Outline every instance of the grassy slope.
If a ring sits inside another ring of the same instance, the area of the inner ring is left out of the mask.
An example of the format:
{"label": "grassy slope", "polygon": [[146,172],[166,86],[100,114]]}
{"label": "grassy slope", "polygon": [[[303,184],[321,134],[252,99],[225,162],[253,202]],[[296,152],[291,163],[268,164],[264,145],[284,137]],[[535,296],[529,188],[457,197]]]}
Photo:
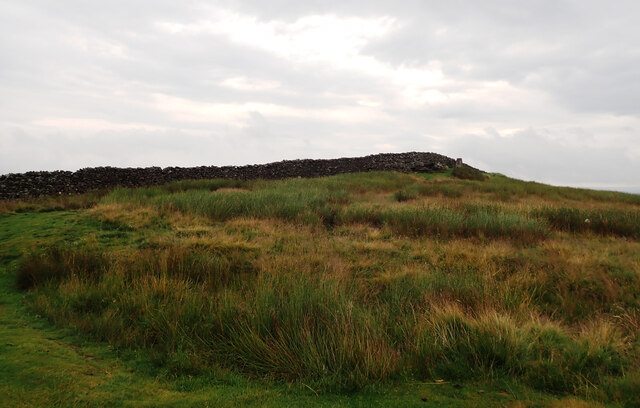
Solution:
{"label": "grassy slope", "polygon": [[[212,406],[342,406],[501,406],[506,404],[526,406],[595,406],[531,391],[523,382],[541,388],[524,370],[505,365],[494,370],[496,349],[487,354],[494,360],[464,381],[461,389],[451,386],[461,375],[454,370],[483,355],[476,343],[471,350],[460,349],[460,342],[441,344],[443,355],[461,355],[462,361],[433,367],[428,373],[379,372],[372,357],[373,371],[362,370],[358,391],[348,394],[323,391],[354,382],[343,376],[329,379],[295,365],[285,377],[295,381],[287,385],[261,376],[265,357],[245,355],[242,364],[219,364],[198,344],[182,329],[162,347],[145,347],[145,334],[94,322],[106,311],[73,294],[85,290],[105,297],[107,287],[68,276],[43,277],[33,272],[44,257],[23,255],[59,243],[66,251],[56,259],[71,269],[81,263],[76,254],[98,252],[125,264],[104,266],[107,276],[131,269],[131,255],[155,264],[164,256],[180,262],[159,265],[174,274],[171,288],[200,301],[199,290],[278,296],[272,284],[301,284],[289,271],[283,281],[270,281],[261,275],[297,269],[314,282],[302,299],[321,289],[348,298],[359,308],[364,324],[370,324],[367,313],[387,313],[381,341],[392,337],[406,345],[385,350],[405,354],[415,345],[407,335],[388,333],[412,323],[406,312],[446,318],[424,322],[432,331],[441,322],[460,321],[476,333],[491,329],[496,312],[506,330],[516,330],[514,339],[528,334],[520,328],[533,323],[525,316],[533,311],[538,319],[552,319],[553,333],[570,336],[561,343],[577,350],[585,343],[591,359],[612,348],[615,358],[624,359],[625,376],[616,375],[595,387],[576,387],[575,381],[559,373],[561,387],[569,386],[580,396],[635,405],[628,395],[637,389],[637,306],[632,295],[638,281],[637,196],[564,189],[514,182],[497,176],[486,182],[448,181],[393,174],[373,174],[273,183],[185,182],[158,189],[118,190],[100,199],[96,197],[8,204],[0,218],[2,277],[0,394],[13,405],[106,406],[131,405],[200,406],[209,401]],[[220,273],[229,273],[225,266],[250,263],[252,267],[240,276],[253,284],[244,286],[227,275],[223,289],[189,274],[200,265],[187,257],[213,252],[224,255],[223,264],[206,264]],[[11,284],[20,263],[28,285],[37,287],[26,295],[16,291]],[[135,292],[118,300],[123,306],[109,306],[112,320],[135,301]],[[264,345],[242,346],[232,334],[225,338],[236,356]],[[33,317],[34,311],[71,330],[54,329],[45,319]],[[263,379],[257,382],[233,373],[235,368]],[[78,331],[103,342],[82,344]],[[254,298],[258,307],[283,301]],[[554,271],[538,279],[527,276],[550,268]],[[409,365],[417,358],[435,358],[428,352],[406,360]],[[534,283],[540,298],[527,296]],[[300,323],[296,316],[278,316],[282,319]],[[346,333],[341,341],[353,341],[353,333]],[[247,189],[242,191],[228,189],[210,193],[219,187]],[[575,220],[594,219],[587,227]],[[433,384],[440,376],[450,380],[442,384]],[[408,319],[398,326],[392,316]],[[518,382],[510,378],[511,372],[523,377]],[[141,275],[150,271],[134,263]],[[64,209],[94,207],[90,210],[68,211]],[[319,398],[307,384],[322,391]],[[496,279],[507,271],[511,279]],[[594,368],[608,367],[607,362],[599,362]],[[189,284],[181,289],[177,283],[186,280]],[[293,353],[293,360],[307,357]]]}
{"label": "grassy slope", "polygon": [[495,384],[483,383],[466,384],[463,388],[454,388],[452,384],[413,383],[400,386],[371,388],[359,393],[326,395],[319,397],[312,391],[302,385],[288,386],[256,382],[225,371],[209,373],[199,376],[167,376],[165,371],[149,366],[145,356],[117,352],[111,344],[87,342],[69,330],[56,329],[42,317],[25,308],[26,295],[15,290],[14,277],[6,268],[12,269],[21,249],[29,249],[62,241],[80,242],[88,235],[100,238],[110,233],[99,228],[86,229],[87,224],[77,212],[60,211],[40,213],[26,213],[0,217],[0,230],[3,235],[3,244],[0,248],[4,262],[0,275],[0,398],[5,407],[119,407],[206,407],[269,406],[340,407],[400,406],[439,407],[497,407],[515,401],[552,401],[557,400],[508,382]]}

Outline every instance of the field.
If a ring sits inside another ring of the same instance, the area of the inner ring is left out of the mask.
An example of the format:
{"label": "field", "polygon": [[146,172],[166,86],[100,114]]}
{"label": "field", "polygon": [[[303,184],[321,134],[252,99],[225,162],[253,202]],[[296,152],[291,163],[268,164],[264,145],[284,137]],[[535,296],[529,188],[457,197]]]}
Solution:
{"label": "field", "polygon": [[363,173],[320,178],[273,181],[198,180],[177,182],[153,188],[122,189],[71,196],[0,202],[0,400],[11,406],[107,407],[116,406],[265,406],[574,407],[640,406],[640,195],[557,187],[458,170],[439,174]]}

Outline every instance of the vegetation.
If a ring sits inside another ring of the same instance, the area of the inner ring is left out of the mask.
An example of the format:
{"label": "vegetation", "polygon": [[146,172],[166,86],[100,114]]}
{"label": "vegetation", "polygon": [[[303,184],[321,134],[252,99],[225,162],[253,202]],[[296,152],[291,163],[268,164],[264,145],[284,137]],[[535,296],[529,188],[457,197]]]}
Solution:
{"label": "vegetation", "polygon": [[459,167],[455,167],[452,172],[453,176],[460,179],[470,180],[483,181],[485,178],[484,174],[480,171],[474,168],[467,166],[463,166]]}
{"label": "vegetation", "polygon": [[[462,177],[454,172],[437,175],[366,173],[321,178],[274,181],[203,180],[178,182],[152,188],[124,189],[71,197],[4,203],[0,211],[0,263],[15,286],[5,288],[10,297],[24,297],[26,307],[12,302],[16,317],[27,310],[72,335],[118,352],[140,377],[162,378],[161,387],[198,382],[194,395],[223,381],[232,394],[235,386],[278,391],[278,395],[255,404],[355,404],[354,394],[373,404],[426,404],[460,406],[598,406],[614,404],[637,408],[640,391],[640,196],[628,194],[553,187],[509,179],[503,176]],[[224,403],[238,405],[236,396]]]}

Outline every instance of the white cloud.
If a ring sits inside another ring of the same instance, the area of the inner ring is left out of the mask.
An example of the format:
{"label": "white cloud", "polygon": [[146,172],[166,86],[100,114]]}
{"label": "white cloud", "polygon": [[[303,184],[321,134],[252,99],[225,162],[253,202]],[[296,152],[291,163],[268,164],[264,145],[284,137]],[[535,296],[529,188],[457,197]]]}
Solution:
{"label": "white cloud", "polygon": [[387,17],[370,18],[344,17],[333,15],[314,15],[302,17],[291,23],[280,21],[261,21],[254,17],[227,10],[211,7],[208,11],[208,17],[191,23],[158,22],[157,26],[174,34],[193,36],[208,34],[225,36],[235,43],[264,50],[284,58],[303,63],[327,62],[340,66],[358,65],[359,51],[372,39],[381,37],[393,29],[394,19]]}
{"label": "white cloud", "polygon": [[213,103],[199,102],[162,94],[154,94],[155,105],[159,110],[163,111],[177,119],[186,122],[200,122],[214,124],[222,124],[232,127],[242,127],[254,112],[268,118],[287,118],[304,119],[314,121],[320,121],[346,123],[378,122],[388,119],[387,115],[365,106],[337,106],[331,109],[305,109],[270,103],[251,102],[243,103]]}
{"label": "white cloud", "polygon": [[52,117],[54,118],[48,118],[40,119],[33,122],[35,126],[54,129],[67,132],[79,132],[90,133],[108,131],[106,130],[114,131],[133,130],[152,131],[167,130],[164,127],[140,123],[131,123],[113,122],[101,119],[93,118]]}
{"label": "white cloud", "polygon": [[220,82],[220,85],[226,87],[242,91],[263,91],[272,90],[276,89],[280,87],[280,83],[275,81],[268,81],[240,76],[234,76],[226,79]]}
{"label": "white cloud", "polygon": [[450,85],[451,81],[446,80],[436,60],[427,66],[418,67],[402,65],[396,67],[365,54],[363,50],[371,41],[384,37],[400,25],[395,19],[387,16],[369,18],[341,17],[334,15],[314,15],[302,17],[291,23],[279,21],[263,21],[226,10],[210,9],[210,18],[190,24],[183,24],[163,22],[157,25],[171,33],[190,36],[208,34],[224,36],[234,43],[268,52],[291,63],[312,68],[319,65],[324,69],[344,70],[377,79],[399,89],[405,102],[412,104],[436,103],[447,99],[442,93],[434,88]]}
{"label": "white cloud", "polygon": [[80,52],[92,54],[102,57],[109,58],[132,58],[126,54],[124,45],[110,41],[95,37],[91,38],[81,34],[76,34],[74,35],[70,35],[65,38],[66,43],[80,51]]}

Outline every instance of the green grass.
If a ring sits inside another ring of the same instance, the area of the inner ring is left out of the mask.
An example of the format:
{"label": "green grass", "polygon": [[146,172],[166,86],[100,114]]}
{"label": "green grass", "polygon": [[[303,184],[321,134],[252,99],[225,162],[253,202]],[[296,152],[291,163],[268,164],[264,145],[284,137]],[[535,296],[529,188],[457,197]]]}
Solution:
{"label": "green grass", "polygon": [[459,179],[470,180],[483,181],[486,177],[482,172],[476,169],[466,166],[456,167],[452,170],[452,176]]}
{"label": "green grass", "polygon": [[495,209],[478,207],[467,207],[462,211],[439,207],[418,207],[390,209],[384,209],[377,207],[361,207],[355,206],[347,209],[342,218],[344,222],[363,222],[378,225],[387,226],[393,233],[410,237],[429,236],[438,238],[461,237],[474,237],[507,238],[518,241],[534,241],[542,238],[548,233],[546,224],[537,219]]}
{"label": "green grass", "polygon": [[104,342],[88,342],[77,336],[73,330],[55,328],[41,316],[31,312],[23,305],[26,295],[13,289],[13,274],[0,269],[0,396],[5,407],[31,407],[36,406],[59,407],[234,407],[239,406],[254,407],[344,407],[395,406],[418,407],[464,406],[499,407],[512,401],[551,401],[549,397],[512,383],[468,383],[459,388],[452,383],[411,383],[386,387],[370,387],[357,393],[320,395],[301,383],[295,386],[253,381],[226,370],[213,370],[197,375],[176,375],[149,363],[151,358],[144,352],[131,353]]}
{"label": "green grass", "polygon": [[[11,394],[10,406],[48,405],[55,406],[238,406],[573,406],[635,406],[640,387],[640,244],[636,226],[639,209],[633,195],[549,187],[493,175],[481,180],[458,180],[450,174],[424,176],[395,173],[368,173],[321,178],[274,181],[199,180],[178,182],[153,188],[122,189],[58,201],[7,202],[0,212],[0,243],[2,344],[24,344],[20,350],[5,345],[0,366],[0,396]],[[77,381],[65,380],[68,371]]]}
{"label": "green grass", "polygon": [[589,231],[603,235],[615,235],[623,237],[636,238],[640,238],[640,211],[634,210],[629,210],[625,211],[614,209],[605,209],[583,210],[572,208],[560,207],[562,208],[543,208],[533,212],[533,215],[546,219],[552,227],[561,230],[573,232],[584,232]]}

